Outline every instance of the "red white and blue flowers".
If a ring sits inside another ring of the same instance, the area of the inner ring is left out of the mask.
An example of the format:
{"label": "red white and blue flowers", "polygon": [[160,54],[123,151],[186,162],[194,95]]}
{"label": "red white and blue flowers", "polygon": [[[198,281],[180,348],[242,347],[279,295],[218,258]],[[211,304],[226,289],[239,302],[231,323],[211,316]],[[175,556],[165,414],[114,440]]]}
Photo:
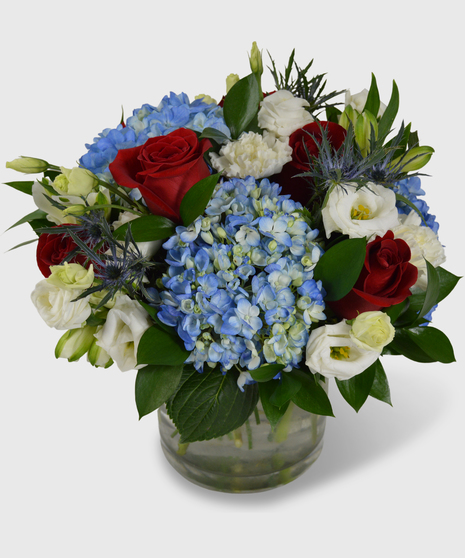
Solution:
{"label": "red white and blue flowers", "polygon": [[[32,301],[47,325],[63,332],[54,354],[73,362],[85,356],[94,367],[117,366],[121,371],[136,370],[136,404],[141,417],[166,404],[170,415],[180,418],[181,442],[211,439],[211,413],[215,413],[215,437],[243,425],[259,400],[275,426],[291,401],[314,414],[333,415],[324,383],[333,377],[344,398],[358,411],[369,396],[390,403],[388,381],[379,357],[398,354],[419,362],[454,362],[454,352],[445,334],[430,325],[433,310],[453,289],[459,278],[442,268],[446,255],[437,234],[439,226],[424,199],[419,170],[428,163],[434,149],[421,145],[410,124],[392,128],[399,108],[399,92],[394,81],[389,102],[382,104],[374,75],[369,89],[354,95],[345,90],[345,103],[335,101],[344,91],[325,93],[324,75],[308,76],[312,63],[300,69],[292,53],[282,74],[271,60],[274,83],[269,92],[262,90],[263,59],[255,44],[250,57],[251,73],[244,77],[228,75],[226,94],[219,103],[204,94],[191,101],[185,93],[166,95],[157,107],[147,104],[135,110],[130,118],[98,134],[73,170],[25,156],[6,165],[23,173],[43,175],[35,181],[9,182],[10,186],[31,195],[37,209],[20,221],[30,223],[38,239],[37,262],[44,277],[33,290]],[[188,407],[193,396],[196,408]]]}

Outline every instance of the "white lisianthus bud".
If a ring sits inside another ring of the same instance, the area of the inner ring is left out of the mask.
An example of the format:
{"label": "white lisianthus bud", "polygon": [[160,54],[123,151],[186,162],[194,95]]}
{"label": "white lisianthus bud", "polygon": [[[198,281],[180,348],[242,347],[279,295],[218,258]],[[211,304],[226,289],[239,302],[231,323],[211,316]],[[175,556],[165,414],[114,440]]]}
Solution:
{"label": "white lisianthus bud", "polygon": [[313,373],[319,373],[328,378],[335,378],[341,380],[346,380],[361,373],[374,363],[379,357],[380,352],[373,350],[366,350],[359,347],[350,336],[351,327],[344,320],[336,324],[323,326],[312,330],[306,349],[306,364]]}
{"label": "white lisianthus bud", "polygon": [[49,163],[41,159],[28,157],[21,157],[6,163],[6,168],[10,168],[18,172],[21,172],[27,174],[32,174],[41,173],[48,169]]}
{"label": "white lisianthus bud", "polygon": [[351,338],[357,346],[368,351],[373,350],[381,353],[384,347],[390,343],[394,338],[396,329],[392,326],[390,318],[386,313],[379,311],[369,311],[358,315],[352,322],[350,333]]}
{"label": "white lisianthus bud", "polygon": [[37,284],[31,296],[32,301],[42,318],[48,326],[60,330],[66,330],[80,328],[84,322],[88,319],[91,313],[91,307],[89,303],[90,296],[77,300],[75,299],[84,291],[65,288],[61,288],[49,282],[47,278]]}
{"label": "white lisianthus bud", "polygon": [[98,367],[107,368],[113,364],[113,361],[106,351],[101,347],[97,345],[97,340],[94,336],[93,341],[91,346],[88,351],[87,356],[88,360],[93,366]]}
{"label": "white lisianthus bud", "polygon": [[357,189],[353,184],[345,184],[341,186],[336,186],[330,193],[326,204],[322,211],[323,223],[328,238],[334,230],[347,235],[351,238],[361,238],[365,237],[369,240],[376,236],[383,236],[386,232],[399,224],[398,212],[396,206],[396,196],[392,189],[374,183],[369,183],[364,187]]}
{"label": "white lisianthus bud", "polygon": [[78,167],[74,167],[73,169],[68,169],[64,167],[60,167],[62,173],[56,177],[53,183],[54,189],[60,192],[74,196],[86,196],[98,186],[98,178],[90,171],[86,169]]}
{"label": "white lisianthus bud", "polygon": [[263,74],[263,69],[262,56],[261,52],[258,48],[257,43],[254,41],[252,45],[251,53],[249,57],[249,61],[251,70],[258,78]]}
{"label": "white lisianthus bud", "polygon": [[94,335],[98,327],[84,326],[84,327],[67,331],[59,340],[55,349],[55,358],[66,358],[70,362],[78,361],[82,356],[88,352],[95,340]]}
{"label": "white lisianthus bud", "polygon": [[126,371],[142,367],[137,365],[137,351],[140,340],[145,331],[151,326],[149,314],[146,311],[138,302],[130,298],[126,294],[118,297],[113,307],[109,310],[105,324],[95,334],[97,341],[97,345],[106,351],[116,364],[121,371]]}
{"label": "white lisianthus bud", "polygon": [[231,73],[233,74],[229,74],[226,79],[226,93],[230,92],[229,91],[240,79],[238,75],[239,74],[235,74]]}
{"label": "white lisianthus bud", "polygon": [[288,90],[280,90],[265,97],[261,103],[261,107],[258,114],[258,121],[260,128],[265,129],[279,137],[288,137],[296,130],[315,120],[305,108],[310,106],[306,100],[296,97]]}
{"label": "white lisianthus bud", "polygon": [[56,287],[71,290],[78,290],[83,291],[92,286],[94,279],[93,265],[91,264],[88,269],[77,263],[70,263],[66,262],[60,265],[50,267],[51,275],[45,280]]}

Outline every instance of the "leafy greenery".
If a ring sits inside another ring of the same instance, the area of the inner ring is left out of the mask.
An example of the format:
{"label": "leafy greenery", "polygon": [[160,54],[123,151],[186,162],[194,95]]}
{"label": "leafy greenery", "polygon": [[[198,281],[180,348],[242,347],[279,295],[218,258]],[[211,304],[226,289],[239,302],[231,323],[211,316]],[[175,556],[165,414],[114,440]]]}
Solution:
{"label": "leafy greenery", "polygon": [[135,396],[139,419],[157,409],[167,401],[174,393],[180,381],[183,369],[183,364],[170,366],[168,365],[148,365],[138,371],[135,386]]}
{"label": "leafy greenery", "polygon": [[174,366],[183,364],[189,355],[189,353],[184,347],[180,339],[171,335],[156,325],[154,325],[146,330],[139,342],[137,354],[137,360],[138,364],[164,365]]}
{"label": "leafy greenery", "polygon": [[210,175],[200,181],[187,191],[180,205],[180,212],[181,218],[185,226],[189,225],[198,217],[203,214],[206,207],[211,198],[215,188],[221,175],[218,173],[216,174]]}
{"label": "leafy greenery", "polygon": [[377,363],[375,363],[361,373],[347,380],[336,380],[336,383],[340,392],[346,401],[358,412],[363,405],[370,394],[372,389],[376,372]]}
{"label": "leafy greenery", "polygon": [[256,76],[252,73],[235,83],[226,96],[224,100],[223,109],[223,113],[226,124],[231,132],[232,139],[237,139],[241,133],[255,128],[254,122],[258,113],[261,96],[261,91]]}

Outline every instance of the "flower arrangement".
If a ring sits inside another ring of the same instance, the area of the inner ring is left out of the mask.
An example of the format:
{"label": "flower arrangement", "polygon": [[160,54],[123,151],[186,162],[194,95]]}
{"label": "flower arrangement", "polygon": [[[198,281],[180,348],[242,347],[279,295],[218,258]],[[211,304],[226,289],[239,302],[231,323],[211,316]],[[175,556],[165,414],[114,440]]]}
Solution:
{"label": "flower arrangement", "polygon": [[37,208],[16,224],[29,223],[36,234],[38,267],[44,277],[32,292],[32,301],[47,325],[63,332],[54,354],[71,362],[86,356],[92,366],[106,368],[114,364],[122,371],[137,370],[135,393],[140,418],[165,404],[184,444],[228,435],[246,422],[259,402],[272,426],[278,425],[290,403],[316,415],[333,416],[326,385],[331,377],[348,403],[358,411],[369,396],[390,404],[389,385],[380,357],[398,354],[419,362],[454,362],[454,352],[445,334],[430,325],[434,309],[454,288],[459,278],[441,267],[446,257],[438,236],[438,224],[425,201],[419,173],[433,155],[433,148],[421,145],[410,124],[391,129],[399,109],[399,92],[394,81],[389,103],[382,104],[374,75],[369,89],[355,95],[346,90],[344,103],[335,100],[343,91],[326,93],[324,75],[308,77],[312,62],[301,69],[292,54],[282,74],[271,59],[274,90],[262,92],[263,58],[254,42],[250,57],[251,73],[245,77],[229,75],[226,94],[219,103],[203,94],[191,102],[185,93],[166,95],[158,106],[144,105],[114,128],[105,129],[94,140],[73,170],[25,156],[6,164],[9,169],[42,176],[35,181],[11,182],[7,185],[31,196]]}

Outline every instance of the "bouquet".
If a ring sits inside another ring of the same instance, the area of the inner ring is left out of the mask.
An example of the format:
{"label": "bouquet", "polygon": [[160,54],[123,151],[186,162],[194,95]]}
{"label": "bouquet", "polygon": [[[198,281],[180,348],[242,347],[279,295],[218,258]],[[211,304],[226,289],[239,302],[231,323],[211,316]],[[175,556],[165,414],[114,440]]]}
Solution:
{"label": "bouquet", "polygon": [[36,209],[15,224],[29,223],[36,235],[38,268],[44,277],[32,291],[32,302],[47,325],[63,332],[54,354],[71,362],[86,357],[92,366],[136,370],[135,397],[140,418],[165,405],[183,443],[214,439],[232,432],[245,423],[259,402],[274,429],[291,403],[315,415],[333,416],[326,386],[332,377],[344,398],[357,412],[370,396],[390,404],[390,392],[381,357],[394,354],[420,362],[453,362],[455,354],[445,334],[430,325],[435,306],[451,292],[459,278],[442,268],[446,256],[438,237],[438,224],[426,205],[419,172],[433,155],[433,148],[421,145],[411,123],[392,129],[399,107],[399,91],[394,81],[388,104],[382,104],[374,75],[369,89],[353,95],[349,90],[326,92],[324,74],[310,77],[312,62],[301,69],[292,55],[282,73],[271,58],[272,90],[262,90],[263,58],[255,43],[249,56],[251,74],[227,76],[225,96],[218,102],[203,93],[191,101],[185,93],[166,95],[158,106],[144,105],[115,127],[102,130],[72,170],[25,156],[6,164],[19,172],[41,175],[34,181],[11,182],[7,185],[31,196]]}

